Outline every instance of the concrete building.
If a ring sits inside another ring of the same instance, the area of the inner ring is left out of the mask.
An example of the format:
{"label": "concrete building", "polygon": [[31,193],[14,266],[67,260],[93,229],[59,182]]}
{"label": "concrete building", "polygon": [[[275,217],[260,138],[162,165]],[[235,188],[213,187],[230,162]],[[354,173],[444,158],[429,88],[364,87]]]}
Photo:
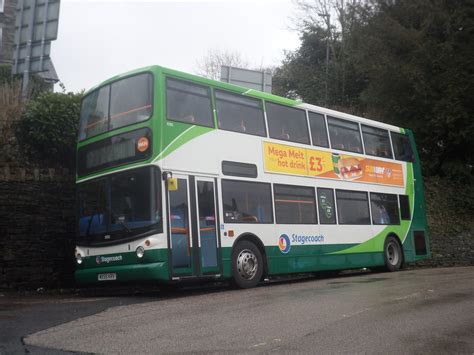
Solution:
{"label": "concrete building", "polygon": [[[18,3],[22,0],[0,0],[0,65],[9,64],[13,64],[13,56],[15,49],[14,41],[15,35],[15,30],[16,10]],[[43,72],[37,72],[32,74],[42,79],[49,87],[52,90],[55,83],[59,81],[59,79],[53,64],[50,60],[46,65]]]}
{"label": "concrete building", "polygon": [[12,62],[14,37],[15,29],[15,15],[16,17],[15,9],[19,0],[0,0],[0,64],[11,64]]}

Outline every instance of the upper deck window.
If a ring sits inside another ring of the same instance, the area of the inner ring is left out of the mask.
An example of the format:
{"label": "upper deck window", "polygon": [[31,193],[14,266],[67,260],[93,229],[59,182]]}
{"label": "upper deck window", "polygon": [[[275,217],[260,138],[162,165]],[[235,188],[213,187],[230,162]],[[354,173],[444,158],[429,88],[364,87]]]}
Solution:
{"label": "upper deck window", "polygon": [[395,159],[410,162],[414,162],[414,156],[413,151],[410,144],[409,138],[407,135],[391,132],[392,141],[395,157]]}
{"label": "upper deck window", "polygon": [[271,139],[272,138],[284,140],[299,143],[310,144],[305,111],[272,103],[267,102],[266,107],[268,126]]}
{"label": "upper deck window", "polygon": [[146,120],[151,116],[152,110],[152,91],[153,82],[152,75],[147,73],[137,75],[125,78],[104,86],[92,92],[85,97],[82,102],[80,124],[79,140],[83,140],[111,130]]}
{"label": "upper deck window", "polygon": [[358,123],[340,119],[332,117],[327,117],[329,133],[331,142],[331,147],[334,149],[338,149],[351,152],[359,153],[363,153],[362,144]]}
{"label": "upper deck window", "polygon": [[105,86],[86,96],[82,102],[80,124],[80,140],[81,140],[106,132],[108,129],[108,112],[109,100],[110,86]]}
{"label": "upper deck window", "polygon": [[329,147],[329,145],[327,133],[325,120],[324,115],[317,113],[309,112],[309,119],[312,138],[314,146]]}
{"label": "upper deck window", "polygon": [[214,127],[214,121],[212,111],[210,87],[208,87],[184,81],[168,78],[167,77],[166,84],[167,116],[168,120],[176,121],[209,127]]}
{"label": "upper deck window", "polygon": [[226,130],[260,136],[266,136],[263,108],[261,100],[251,98],[243,96],[240,94],[234,94],[226,92],[220,90],[216,90],[215,93],[218,122],[219,128]]}
{"label": "upper deck window", "polygon": [[364,142],[365,150],[366,154],[386,158],[393,158],[388,131],[383,129],[362,125],[362,131]]}
{"label": "upper deck window", "polygon": [[111,84],[110,113],[110,130],[148,119],[150,117],[152,110],[152,76],[149,74],[142,74],[118,81]]}

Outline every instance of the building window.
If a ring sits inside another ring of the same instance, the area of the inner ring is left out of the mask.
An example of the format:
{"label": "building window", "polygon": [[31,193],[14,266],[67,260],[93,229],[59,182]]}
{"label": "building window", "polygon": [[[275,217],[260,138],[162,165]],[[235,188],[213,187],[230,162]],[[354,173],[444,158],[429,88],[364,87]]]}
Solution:
{"label": "building window", "polygon": [[305,187],[274,184],[274,196],[275,206],[276,222],[282,224],[317,224],[316,208],[314,192],[314,188],[310,187]]}
{"label": "building window", "polygon": [[262,101],[257,99],[246,97],[241,94],[234,94],[219,90],[216,90],[215,93],[217,114],[218,120],[218,125],[220,129],[243,133],[260,136],[266,136],[264,116]]}
{"label": "building window", "polygon": [[[4,11],[4,0],[0,0],[0,13],[3,13]],[[0,47],[1,45],[1,37],[2,39],[1,34],[1,24],[0,27]]]}
{"label": "building window", "polygon": [[266,107],[267,119],[270,137],[273,138],[288,141],[299,143],[308,144],[310,143],[307,123],[305,111],[277,104],[267,102]]}
{"label": "building window", "polygon": [[[0,24],[0,53],[2,52],[3,44],[3,24]],[[1,9],[0,8],[0,13],[2,13]],[[0,0],[1,3],[2,0]]]}
{"label": "building window", "polygon": [[273,215],[271,193],[271,184],[242,181],[228,180],[222,180],[222,195],[224,214],[224,221],[227,223],[273,223]]}

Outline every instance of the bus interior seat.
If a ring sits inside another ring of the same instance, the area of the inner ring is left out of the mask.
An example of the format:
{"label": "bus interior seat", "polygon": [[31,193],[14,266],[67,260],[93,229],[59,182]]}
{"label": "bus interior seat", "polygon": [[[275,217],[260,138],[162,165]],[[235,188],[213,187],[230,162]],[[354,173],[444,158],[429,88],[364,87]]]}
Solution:
{"label": "bus interior seat", "polygon": [[378,155],[382,157],[389,158],[390,156],[388,151],[386,150],[380,150]]}

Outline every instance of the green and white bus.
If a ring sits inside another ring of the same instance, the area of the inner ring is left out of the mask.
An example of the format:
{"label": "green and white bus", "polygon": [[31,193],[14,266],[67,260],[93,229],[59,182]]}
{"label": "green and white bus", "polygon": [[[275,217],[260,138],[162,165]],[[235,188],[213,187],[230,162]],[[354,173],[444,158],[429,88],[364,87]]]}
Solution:
{"label": "green and white bus", "polygon": [[75,277],[78,283],[145,281],[170,282],[194,278],[233,279],[239,287],[253,287],[261,280],[275,275],[368,267],[384,267],[392,272],[400,269],[405,262],[413,262],[430,257],[421,169],[413,135],[410,130],[281,97],[156,66],[150,66],[113,77],[90,90],[82,101],[77,160],[78,228]]}

